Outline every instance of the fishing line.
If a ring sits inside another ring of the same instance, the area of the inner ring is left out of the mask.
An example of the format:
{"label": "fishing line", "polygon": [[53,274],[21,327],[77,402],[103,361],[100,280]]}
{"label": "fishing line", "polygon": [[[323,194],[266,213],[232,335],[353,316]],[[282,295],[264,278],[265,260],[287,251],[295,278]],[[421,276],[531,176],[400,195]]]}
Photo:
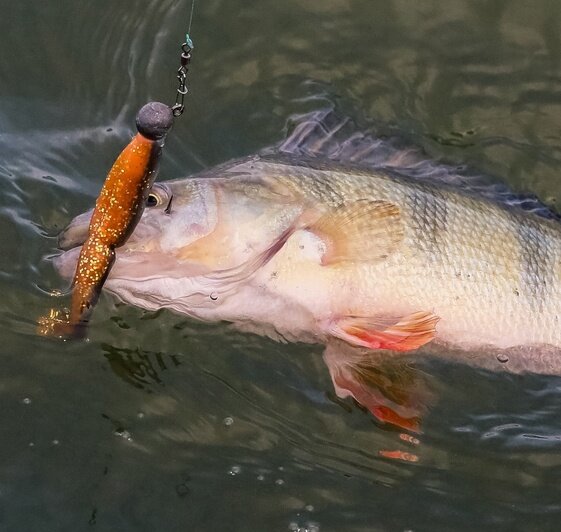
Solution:
{"label": "fishing line", "polygon": [[187,79],[188,69],[191,59],[191,52],[193,51],[194,45],[190,35],[194,11],[195,3],[196,0],[192,0],[189,21],[185,41],[181,44],[180,66],[177,71],[178,86],[176,90],[176,98],[175,103],[172,107],[173,116],[178,117],[183,114],[185,107],[184,102],[185,96],[189,91],[187,84]]}
{"label": "fishing line", "polygon": [[195,0],[192,0],[190,16],[188,27],[187,35],[188,37],[191,31],[191,26],[193,18],[194,8],[195,4]]}

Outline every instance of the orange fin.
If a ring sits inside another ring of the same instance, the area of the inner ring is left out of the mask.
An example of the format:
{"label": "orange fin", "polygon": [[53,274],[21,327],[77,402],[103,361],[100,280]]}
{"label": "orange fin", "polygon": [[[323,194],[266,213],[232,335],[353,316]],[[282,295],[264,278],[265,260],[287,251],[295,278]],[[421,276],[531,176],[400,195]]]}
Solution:
{"label": "orange fin", "polygon": [[352,345],[372,349],[386,349],[396,351],[408,351],[416,349],[431,341],[437,332],[435,327],[440,318],[431,312],[417,312],[390,323],[383,319],[359,317],[344,317],[330,322],[328,326],[328,332],[334,336],[346,341]]}
{"label": "orange fin", "polygon": [[414,463],[419,461],[419,456],[413,453],[406,452],[398,450],[393,451],[387,450],[379,450],[379,456],[389,459],[405,461],[406,462],[410,462]]}
{"label": "orange fin", "polygon": [[384,395],[382,389],[377,389],[360,375],[360,371],[352,366],[340,367],[338,372],[332,376],[333,383],[335,387],[337,395],[341,397],[351,396],[361,405],[369,411],[380,421],[413,432],[419,433],[421,424],[419,416],[413,415],[408,417],[399,413],[397,410],[400,406],[396,405],[388,406],[388,400]]}
{"label": "orange fin", "polygon": [[356,200],[357,201],[340,205],[330,210],[306,228],[318,235],[326,243],[326,251],[322,260],[323,265],[332,265],[344,262],[365,261],[379,261],[384,259],[396,250],[403,238],[404,231],[399,208],[395,204],[385,201]]}

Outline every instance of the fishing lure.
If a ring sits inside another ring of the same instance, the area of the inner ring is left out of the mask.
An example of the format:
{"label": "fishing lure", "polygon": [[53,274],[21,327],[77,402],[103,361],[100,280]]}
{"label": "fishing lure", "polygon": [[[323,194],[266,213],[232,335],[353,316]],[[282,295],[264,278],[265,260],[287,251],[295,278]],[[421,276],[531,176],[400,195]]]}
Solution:
{"label": "fishing lure", "polygon": [[[157,174],[165,137],[173,125],[174,117],[180,117],[184,111],[184,97],[188,93],[187,82],[188,69],[194,45],[188,32],[181,48],[180,65],[177,71],[178,84],[175,103],[172,107],[158,102],[151,102],[142,107],[136,118],[137,134],[116,159],[105,181],[99,196],[89,225],[88,236],[81,250],[73,282],[71,308],[69,312],[51,308],[50,314],[38,320],[40,334],[56,336],[64,338],[85,336],[86,326],[107,277],[115,260],[115,249],[125,243],[140,219],[149,193]],[[194,7],[193,0],[189,24],[190,31]]]}
{"label": "fishing lure", "polygon": [[82,338],[85,334],[87,322],[98,299],[103,285],[115,260],[115,249],[124,244],[134,229],[140,219],[151,187],[157,175],[163,144],[166,136],[173,124],[174,114],[173,109],[163,103],[151,102],[141,108],[137,116],[136,123],[138,132],[117,158],[108,175],[96,203],[89,227],[88,236],[81,250],[73,282],[71,309],[67,317],[58,310],[52,309],[49,316],[39,319],[39,333],[66,338],[71,337]]}

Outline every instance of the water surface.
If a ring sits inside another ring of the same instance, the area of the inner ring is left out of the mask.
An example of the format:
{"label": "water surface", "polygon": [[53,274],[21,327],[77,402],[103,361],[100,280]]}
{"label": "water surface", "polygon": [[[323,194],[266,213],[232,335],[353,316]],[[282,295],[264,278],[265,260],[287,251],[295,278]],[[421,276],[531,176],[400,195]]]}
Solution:
{"label": "water surface", "polygon": [[[451,362],[426,361],[416,369],[429,380],[436,398],[424,418],[420,445],[414,448],[399,438],[399,431],[379,423],[351,403],[334,400],[319,346],[285,345],[232,331],[225,325],[195,323],[167,312],[150,313],[120,305],[107,295],[100,301],[87,343],[62,343],[35,336],[35,319],[57,302],[50,291],[65,288],[45,257],[55,252],[57,233],[76,215],[92,205],[113,159],[132,135],[136,110],[151,98],[173,102],[178,48],[191,9],[189,2],[141,0],[4,2],[0,22],[3,45],[0,59],[0,288],[1,371],[0,380],[0,527],[4,530],[236,531],[309,530],[333,531],[412,530],[557,530],[561,511],[561,379],[554,376],[520,376],[482,371]],[[386,133],[398,133],[434,157],[469,165],[504,180],[515,189],[532,191],[553,205],[560,196],[561,122],[561,5],[554,1],[508,1],[297,0],[277,1],[198,0],[193,27],[195,46],[187,111],[169,137],[160,179],[180,177],[281,141],[290,116],[335,104],[359,121]],[[419,461],[412,463],[380,457],[380,450],[415,452]]]}

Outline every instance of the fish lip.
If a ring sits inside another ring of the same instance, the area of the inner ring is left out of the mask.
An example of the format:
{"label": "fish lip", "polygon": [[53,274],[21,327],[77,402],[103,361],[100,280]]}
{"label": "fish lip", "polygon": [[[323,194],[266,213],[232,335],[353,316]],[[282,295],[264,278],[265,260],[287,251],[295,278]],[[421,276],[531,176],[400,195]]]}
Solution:
{"label": "fish lip", "polygon": [[51,258],[53,266],[62,279],[71,281],[73,279],[78,261],[79,252],[81,248],[76,246],[56,255]]}
{"label": "fish lip", "polygon": [[[114,281],[119,280],[123,282],[142,282],[155,279],[163,278],[180,279],[207,275],[209,272],[207,267],[194,263],[180,262],[176,257],[168,256],[157,251],[129,251],[116,249],[116,260],[108,275],[106,285],[110,285]],[[81,248],[79,245],[52,257],[54,268],[63,279],[72,280],[75,273]],[[157,267],[152,266],[156,262]]]}
{"label": "fish lip", "polygon": [[[76,268],[78,263],[81,246],[77,245],[61,252],[51,258],[54,267],[58,273],[63,279],[72,280],[75,274]],[[126,254],[118,253],[117,259],[119,259],[109,273],[108,279],[106,285],[112,279],[121,277],[125,278],[120,270],[125,262],[128,268],[132,265],[141,265],[146,263],[146,253],[136,253]]]}
{"label": "fish lip", "polygon": [[58,248],[64,251],[68,251],[82,245],[87,239],[91,217],[93,213],[93,208],[75,217],[68,225],[58,236],[58,240],[57,244]]}

